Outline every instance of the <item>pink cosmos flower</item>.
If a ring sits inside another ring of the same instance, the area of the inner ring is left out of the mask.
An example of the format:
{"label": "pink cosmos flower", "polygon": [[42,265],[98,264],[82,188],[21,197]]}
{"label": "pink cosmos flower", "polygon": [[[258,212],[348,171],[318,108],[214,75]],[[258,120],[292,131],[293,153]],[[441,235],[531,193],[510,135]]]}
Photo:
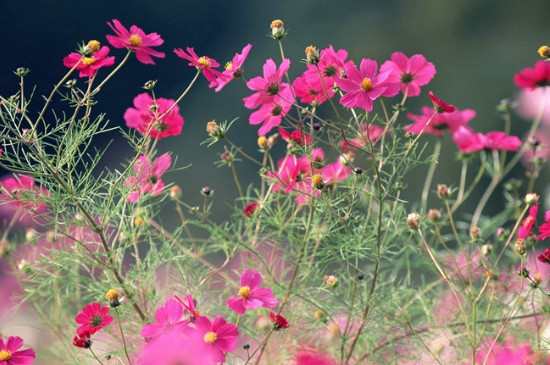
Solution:
{"label": "pink cosmos flower", "polygon": [[14,336],[9,336],[6,342],[0,337],[0,365],[28,365],[32,363],[35,358],[35,354],[34,350],[30,349],[23,350],[17,351],[22,347],[23,343],[22,337]]}
{"label": "pink cosmos flower", "polygon": [[[489,347],[494,340],[490,339],[482,346],[476,354],[476,363],[491,365],[516,364],[532,365],[542,363],[548,363],[545,355],[534,353],[530,344],[526,343],[516,345],[514,340],[510,339],[501,344],[497,342],[493,347],[488,357],[487,352]],[[487,362],[483,361],[487,358]]]}
{"label": "pink cosmos flower", "polygon": [[302,130],[297,129],[290,132],[283,128],[278,129],[281,138],[287,142],[289,147],[292,147],[296,145],[301,146],[305,146],[309,145],[311,141],[311,137],[303,132]]}
{"label": "pink cosmos flower", "polygon": [[544,217],[545,222],[539,226],[539,234],[536,239],[543,240],[547,238],[550,237],[550,211],[546,211]]}
{"label": "pink cosmos flower", "polygon": [[193,322],[195,318],[201,316],[198,310],[195,309],[195,301],[191,295],[192,294],[187,294],[186,298],[184,299],[179,298],[176,294],[175,299],[186,309],[190,316],[189,322]]}
{"label": "pink cosmos flower", "polygon": [[95,302],[87,305],[83,308],[82,312],[77,315],[75,319],[76,323],[82,325],[76,329],[79,336],[83,335],[87,333],[91,335],[97,332],[103,328],[109,325],[113,320],[112,316],[108,315],[109,309],[108,305],[101,307],[100,303]]}
{"label": "pink cosmos flower", "polygon": [[[300,98],[302,103],[309,104],[314,102],[320,105],[326,101],[328,96],[330,99],[334,94],[334,90],[332,87],[328,88],[324,86],[318,74],[317,69],[310,69],[308,64],[308,70],[303,73],[303,75],[298,77],[293,81],[292,86],[296,97]],[[314,73],[316,77],[306,75],[309,73]]]}
{"label": "pink cosmos flower", "polygon": [[[224,353],[230,352],[234,350],[236,346],[239,333],[237,327],[231,323],[227,323],[225,319],[221,317],[216,317],[212,323],[206,316],[196,317],[194,324],[195,328],[191,332],[197,333],[192,335],[203,339],[205,345],[209,354],[213,357],[214,362],[225,362],[226,358]],[[189,326],[186,331],[191,331]]]}
{"label": "pink cosmos flower", "polygon": [[496,131],[490,132],[485,135],[481,133],[474,133],[468,126],[460,126],[453,134],[453,139],[460,151],[464,153],[480,151],[484,149],[491,150],[517,151],[522,143],[518,137],[514,136],[507,136],[504,132]]}
{"label": "pink cosmos flower", "polygon": [[165,53],[156,51],[150,47],[162,45],[164,41],[159,34],[153,33],[145,34],[142,29],[134,25],[131,26],[129,31],[116,19],[112,19],[113,24],[107,22],[110,28],[114,31],[116,35],[107,35],[106,37],[109,43],[114,47],[118,49],[127,48],[134,51],[138,60],[145,64],[156,64],[151,56],[162,58],[165,58]]}
{"label": "pink cosmos flower", "polygon": [[516,112],[523,118],[529,120],[533,120],[540,111],[543,105],[545,106],[542,116],[541,123],[547,126],[550,126],[550,89],[546,88],[537,88],[535,89],[522,89],[516,99],[517,105]]}
{"label": "pink cosmos flower", "polygon": [[542,60],[540,60],[535,63],[534,68],[524,68],[514,76],[514,82],[517,87],[524,89],[534,89],[538,87],[544,87],[550,85],[550,63]]}
{"label": "pink cosmos flower", "polygon": [[232,60],[225,65],[225,69],[215,80],[211,82],[209,86],[210,88],[215,87],[215,92],[219,92],[225,85],[235,78],[241,77],[243,73],[243,64],[247,57],[252,45],[248,43],[248,45],[244,47],[241,54],[236,53]]}
{"label": "pink cosmos flower", "polygon": [[220,66],[218,62],[215,60],[206,56],[199,57],[195,52],[193,47],[187,47],[187,53],[182,49],[174,49],[174,53],[183,59],[190,61],[188,66],[194,66],[198,69],[200,69],[205,77],[210,83],[214,83],[222,74],[218,71],[213,69]]}
{"label": "pink cosmos flower", "polygon": [[288,70],[290,65],[290,60],[284,59],[278,69],[273,59],[268,59],[263,67],[263,77],[259,76],[250,79],[247,83],[247,87],[252,90],[257,92],[243,99],[245,107],[249,109],[254,109],[262,105],[272,103],[277,95],[284,95],[284,98],[289,102],[294,102],[292,96],[289,99],[288,95],[292,95],[289,91],[290,86],[286,83],[282,83],[282,79],[284,75]]}
{"label": "pink cosmos flower", "polygon": [[[174,105],[175,101],[171,99],[159,98],[154,101],[148,93],[142,93],[135,97],[133,101],[135,108],[128,108],[124,115],[124,119],[128,127],[134,128],[143,134],[148,134],[153,138],[159,139],[167,137],[180,135],[184,124],[184,120],[179,113],[179,105]],[[170,110],[166,115],[163,114]]]}
{"label": "pink cosmos flower", "polygon": [[268,288],[260,288],[262,280],[261,275],[257,272],[246,268],[240,279],[241,287],[238,292],[238,296],[230,299],[227,302],[227,306],[239,315],[243,315],[247,309],[255,309],[259,307],[263,307],[270,308],[274,307],[278,304],[278,300],[274,298],[272,289]]}
{"label": "pink cosmos flower", "polygon": [[[270,172],[266,175],[273,179],[273,192],[277,192],[282,190],[288,195],[291,191],[297,194],[296,203],[300,205],[310,201],[312,195],[311,178],[311,162],[307,156],[298,157],[293,154],[288,154],[282,159],[278,161],[278,171],[275,173]],[[317,162],[324,160],[324,153],[319,149],[314,149],[312,152],[316,154]]]}
{"label": "pink cosmos flower", "polygon": [[399,91],[399,84],[391,83],[387,83],[387,78],[391,75],[389,71],[383,72],[377,75],[378,66],[376,61],[369,59],[362,59],[359,70],[357,70],[353,64],[345,64],[344,69],[347,78],[336,79],[336,83],[339,88],[347,93],[339,100],[341,104],[349,108],[359,107],[370,112],[373,108],[373,101],[382,96],[388,97],[395,96]]}
{"label": "pink cosmos flower", "polygon": [[295,365],[337,365],[338,363],[333,359],[331,357],[311,348],[304,348],[297,351],[293,358]]}
{"label": "pink cosmos flower", "polygon": [[[424,133],[428,133],[436,135],[442,135],[446,131],[453,133],[461,126],[466,124],[475,117],[476,113],[474,110],[466,109],[462,111],[458,110],[452,113],[438,113],[434,116],[435,109],[424,105],[421,109],[422,115],[416,115],[408,112],[407,117],[415,122],[403,130],[407,133],[419,134],[424,129]],[[433,117],[429,125],[426,128],[425,126],[432,116]]]}
{"label": "pink cosmos flower", "polygon": [[44,204],[44,198],[48,196],[49,194],[45,188],[35,185],[35,180],[31,176],[25,175],[13,175],[0,181],[0,201],[17,208],[21,207],[31,212],[42,212],[46,207]]}
{"label": "pink cosmos flower", "polygon": [[102,48],[90,56],[84,56],[79,53],[73,52],[71,53],[63,59],[63,63],[67,68],[72,68],[76,65],[76,70],[80,70],[79,77],[83,78],[88,77],[93,77],[98,69],[102,67],[106,67],[114,65],[115,56],[107,57],[110,50],[107,46],[103,46]]}
{"label": "pink cosmos flower", "polygon": [[538,205],[533,205],[529,210],[528,216],[524,219],[521,226],[519,227],[518,232],[518,239],[524,239],[531,234],[532,234],[532,228],[536,220],[537,215],[538,211]]}
{"label": "pink cosmos flower", "polygon": [[169,154],[165,153],[154,160],[152,164],[145,155],[140,156],[134,165],[134,169],[135,175],[128,177],[124,182],[124,186],[134,189],[128,197],[128,201],[133,203],[138,201],[140,197],[150,192],[152,196],[156,196],[161,193],[165,185],[160,179],[169,168],[171,164],[171,158]]}
{"label": "pink cosmos flower", "polygon": [[387,80],[387,82],[399,84],[402,92],[411,97],[420,95],[420,87],[428,84],[434,76],[436,72],[434,64],[430,62],[428,62],[424,56],[420,54],[415,54],[409,58],[400,52],[394,52],[391,57],[391,61],[389,60],[383,63],[380,69],[380,72],[390,71],[390,74]]}
{"label": "pink cosmos flower", "polygon": [[177,329],[176,330],[184,328],[189,323],[188,319],[182,321],[183,310],[182,305],[175,299],[171,299],[166,302],[164,306],[156,310],[155,315],[156,323],[144,324],[141,331],[141,336],[145,338],[155,338],[159,336],[167,330]]}
{"label": "pink cosmos flower", "polygon": [[320,72],[322,79],[322,87],[319,91],[326,97],[326,93],[328,92],[328,97],[332,97],[333,93],[332,90],[337,80],[341,78],[341,73],[346,65],[352,66],[354,61],[348,60],[346,61],[348,54],[347,50],[341,49],[336,52],[331,44],[329,47],[320,51],[320,59],[316,67],[312,65],[308,65],[308,70],[303,74],[308,84],[317,84],[317,81],[321,81],[319,74]]}
{"label": "pink cosmos flower", "polygon": [[262,125],[258,131],[258,135],[264,136],[273,128],[281,124],[282,119],[288,112],[292,106],[293,96],[290,88],[284,88],[269,101],[261,105],[259,109],[251,114],[249,118],[249,123],[252,125],[257,125],[262,123]]}
{"label": "pink cosmos flower", "polygon": [[434,95],[432,91],[428,91],[428,95],[432,102],[435,110],[439,113],[452,113],[456,111],[456,108],[452,105],[448,104],[445,102],[439,99]]}

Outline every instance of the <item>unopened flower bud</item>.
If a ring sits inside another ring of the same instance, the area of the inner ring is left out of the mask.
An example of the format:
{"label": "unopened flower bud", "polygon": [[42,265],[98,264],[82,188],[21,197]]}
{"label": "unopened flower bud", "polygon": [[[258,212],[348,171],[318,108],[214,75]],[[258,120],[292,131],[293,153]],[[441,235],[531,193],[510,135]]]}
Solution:
{"label": "unopened flower bud", "polygon": [[354,161],[355,155],[352,151],[349,151],[340,156],[340,162],[343,166],[347,166]]}
{"label": "unopened flower bud", "polygon": [[312,125],[313,129],[317,131],[319,131],[320,130],[322,126],[321,123],[315,122]]}
{"label": "unopened flower bud", "polygon": [[221,160],[226,163],[229,164],[230,164],[233,162],[234,158],[232,154],[229,150],[225,150],[220,156]]}
{"label": "unopened flower bud", "polygon": [[212,191],[210,187],[206,186],[201,189],[201,194],[205,196],[207,196],[211,195]]}
{"label": "unopened flower bud", "polygon": [[143,225],[144,221],[145,220],[141,217],[139,216],[134,219],[134,225],[137,227],[139,227]]}
{"label": "unopened flower bud", "polygon": [[324,285],[328,286],[332,288],[336,287],[338,283],[339,279],[334,275],[324,275],[324,279],[323,281]]}
{"label": "unopened flower bud", "polygon": [[441,211],[438,209],[430,209],[428,212],[427,216],[429,221],[433,223],[439,222],[441,218]]}
{"label": "unopened flower bud", "polygon": [[470,237],[474,243],[480,240],[481,236],[481,231],[479,227],[478,227],[475,226],[470,228]]}
{"label": "unopened flower bud", "polygon": [[282,39],[285,35],[284,24],[282,20],[277,19],[272,21],[270,27],[272,31],[272,34],[273,38],[278,40]]}
{"label": "unopened flower bud", "polygon": [[325,313],[323,310],[319,309],[314,312],[314,318],[318,320],[322,319],[323,317],[324,319]]}
{"label": "unopened flower bud", "polygon": [[542,276],[541,274],[537,272],[532,277],[532,283],[534,287],[538,287],[542,281]]}
{"label": "unopened flower bud", "polygon": [[267,143],[269,149],[271,149],[277,142],[277,141],[279,134],[277,133],[275,133],[268,138]]}
{"label": "unopened flower bud", "polygon": [[407,132],[406,134],[405,132],[405,138],[410,139],[415,135],[411,132]]}
{"label": "unopened flower bud", "polygon": [[447,185],[443,184],[438,184],[437,187],[437,194],[440,199],[447,200],[449,197],[449,189]]}
{"label": "unopened flower bud", "polygon": [[149,106],[149,110],[154,113],[155,112],[158,110],[158,105],[156,104],[152,104]]}
{"label": "unopened flower bud", "polygon": [[320,174],[316,174],[312,176],[312,185],[316,188],[320,190],[324,188],[325,184],[324,183],[323,178]]}
{"label": "unopened flower bud", "polygon": [[178,199],[182,196],[182,192],[181,188],[177,185],[175,185],[170,188],[169,193],[170,198],[174,199]]}
{"label": "unopened flower bud", "polygon": [[405,186],[403,182],[398,181],[398,182],[395,183],[395,189],[399,191],[404,189]]}
{"label": "unopened flower bud", "polygon": [[550,47],[546,45],[542,46],[541,46],[538,50],[539,55],[544,58],[550,58]]}
{"label": "unopened flower bud", "polygon": [[115,289],[110,289],[106,294],[106,299],[109,301],[110,307],[114,308],[119,306],[120,304],[119,297],[120,299],[120,293]]}
{"label": "unopened flower bud", "polygon": [[264,136],[260,136],[259,138],[258,136],[257,143],[261,150],[267,150],[269,149],[268,144],[268,139]]}
{"label": "unopened flower bud", "polygon": [[493,251],[493,245],[491,244],[485,244],[481,246],[481,252],[483,256],[487,256],[489,254]]}
{"label": "unopened flower bud", "polygon": [[360,273],[356,275],[356,278],[359,280],[363,280],[365,276],[364,273]]}
{"label": "unopened flower bud", "polygon": [[22,259],[17,263],[17,267],[20,272],[24,274],[29,274],[31,271],[31,267],[29,263],[29,262],[24,259]]}
{"label": "unopened flower bud", "polygon": [[[85,47],[86,56],[94,55],[93,54],[100,50],[100,42],[96,40],[90,40]],[[89,51],[89,55],[88,53]]]}
{"label": "unopened flower bud", "polygon": [[498,240],[502,241],[506,240],[510,232],[509,231],[509,230],[503,227],[498,227],[496,233]]}
{"label": "unopened flower bud", "polygon": [[28,68],[23,67],[19,67],[14,72],[17,76],[22,77],[26,76],[29,73],[30,69]]}
{"label": "unopened flower bud", "polygon": [[150,90],[154,89],[155,86],[157,82],[157,80],[148,80],[143,86],[142,88],[146,90]]}
{"label": "unopened flower bud", "polygon": [[363,171],[362,168],[359,167],[355,167],[353,170],[353,172],[357,175],[361,175]]}
{"label": "unopened flower bud", "polygon": [[525,196],[525,202],[529,207],[534,205],[538,203],[539,197],[537,194],[533,193],[530,193]]}
{"label": "unopened flower bud", "polygon": [[319,62],[320,58],[317,48],[311,45],[311,46],[306,47],[305,52],[306,56],[306,60],[308,64],[316,65]]}
{"label": "unopened flower bud", "polygon": [[524,255],[526,252],[526,248],[525,243],[523,239],[519,239],[515,242],[514,246],[514,250],[520,255]]}
{"label": "unopened flower bud", "polygon": [[519,267],[518,268],[518,275],[519,275],[524,278],[530,277],[529,276],[530,273],[528,269],[522,266],[521,266]]}
{"label": "unopened flower bud", "polygon": [[407,224],[408,228],[414,231],[416,231],[419,229],[419,225],[420,217],[417,212],[411,212],[413,213],[409,213],[407,217]]}
{"label": "unopened flower bud", "polygon": [[74,88],[75,84],[76,86],[77,81],[76,79],[72,79],[65,82],[65,87],[66,87],[70,89]]}
{"label": "unopened flower bud", "polygon": [[25,233],[25,238],[28,242],[32,241],[37,238],[38,234],[38,233],[35,229],[31,228],[28,228]]}
{"label": "unopened flower bud", "polygon": [[220,127],[214,120],[213,120],[209,122],[208,121],[206,130],[209,135],[217,139],[223,138],[223,132]]}
{"label": "unopened flower bud", "polygon": [[249,350],[250,348],[250,344],[247,343],[243,345],[243,349],[245,350]]}

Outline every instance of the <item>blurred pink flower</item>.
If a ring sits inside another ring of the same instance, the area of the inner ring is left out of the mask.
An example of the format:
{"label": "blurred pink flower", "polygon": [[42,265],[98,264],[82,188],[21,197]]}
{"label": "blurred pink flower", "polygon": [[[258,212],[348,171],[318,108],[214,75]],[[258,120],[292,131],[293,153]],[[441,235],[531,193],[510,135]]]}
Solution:
{"label": "blurred pink flower", "polygon": [[102,307],[100,303],[94,301],[94,303],[86,305],[81,312],[75,318],[76,323],[81,325],[77,329],[77,333],[79,336],[88,333],[91,335],[97,332],[103,328],[111,324],[113,320],[112,316],[108,315],[109,309],[108,304]]}
{"label": "blurred pink flower", "polygon": [[[354,138],[348,138],[345,140],[341,140],[340,147],[343,151],[352,150],[356,149],[352,147],[363,148],[368,147],[370,142],[371,143],[375,144],[382,136],[384,132],[385,128],[375,125],[371,123],[367,124],[365,123],[360,126],[360,132],[358,137]],[[387,129],[386,133],[389,134],[391,130]]]}
{"label": "blurred pink flower", "polygon": [[536,117],[543,105],[544,105],[544,110],[542,116],[541,122],[546,125],[550,126],[550,88],[537,88],[532,90],[526,89],[521,89],[517,98],[517,105],[516,112],[524,119],[532,120]]}
{"label": "blurred pink flower", "polygon": [[475,110],[467,109],[460,111],[459,109],[452,113],[437,113],[432,119],[429,125],[425,129],[425,125],[435,112],[435,108],[424,106],[421,109],[422,115],[416,115],[411,113],[407,113],[407,118],[411,119],[414,123],[403,130],[406,132],[410,132],[418,135],[424,128],[424,132],[436,135],[442,135],[446,131],[453,133],[461,126],[465,125],[476,116]]}
{"label": "blurred pink flower", "polygon": [[525,239],[528,235],[532,234],[532,228],[536,220],[537,215],[538,211],[538,205],[533,205],[529,210],[528,216],[524,218],[524,219],[521,226],[519,227],[518,232],[518,239]]}
{"label": "blurred pink flower", "polygon": [[522,162],[525,166],[529,166],[533,161],[534,157],[541,160],[538,164],[548,161],[550,158],[550,129],[549,131],[545,125],[544,127],[540,129],[535,132],[532,138],[529,142],[529,147],[524,149],[521,156]]}
{"label": "blurred pink flower", "polygon": [[127,48],[134,51],[138,60],[145,64],[155,64],[155,63],[151,56],[162,58],[164,58],[165,54],[150,48],[152,47],[161,45],[164,41],[159,34],[153,33],[145,34],[143,30],[135,25],[131,26],[129,31],[116,19],[112,19],[113,24],[107,22],[110,28],[114,31],[116,35],[107,35],[106,37],[109,43],[114,47],[119,49],[123,48]]}
{"label": "blurred pink flower", "polygon": [[206,79],[211,83],[215,82],[217,78],[221,76],[221,72],[213,69],[220,66],[218,62],[215,60],[206,56],[199,57],[195,52],[193,47],[186,47],[187,53],[182,49],[174,49],[174,53],[181,58],[190,61],[188,65],[190,66],[194,66],[198,69],[201,70]]}
{"label": "blurred pink flower", "polygon": [[243,64],[247,57],[252,45],[248,43],[248,45],[244,47],[241,54],[236,53],[232,60],[226,64],[225,69],[216,79],[209,84],[209,88],[216,87],[214,92],[219,92],[225,85],[235,78],[241,77],[243,73]]}
{"label": "blurred pink flower", "polygon": [[201,316],[196,318],[195,319],[194,324],[195,328],[188,327],[186,330],[187,333],[193,333],[191,336],[203,339],[205,345],[208,353],[210,354],[215,362],[226,362],[225,353],[233,351],[235,349],[239,332],[236,326],[231,323],[227,323],[225,319],[221,317],[216,317],[212,323],[206,316]]}
{"label": "blurred pink flower", "polygon": [[519,88],[526,89],[533,89],[539,87],[544,87],[550,85],[550,63],[542,60],[540,60],[535,63],[534,68],[525,68],[518,72],[514,77],[514,81],[515,85]]}
{"label": "blurred pink flower", "polygon": [[258,272],[248,269],[246,269],[242,275],[240,282],[241,286],[238,292],[238,296],[230,299],[227,302],[227,306],[239,315],[243,315],[247,309],[255,309],[260,307],[273,308],[278,304],[278,300],[274,298],[272,289],[268,288],[260,288],[262,281],[262,277]]}
{"label": "blurred pink flower", "polygon": [[182,304],[175,299],[171,299],[166,302],[164,306],[156,310],[155,315],[156,323],[144,324],[141,331],[141,336],[145,338],[156,338],[166,331],[174,329],[182,329],[189,323],[188,319],[182,321],[183,309]]}
{"label": "blurred pink flower", "polygon": [[328,355],[324,354],[316,349],[310,348],[302,348],[297,351],[293,356],[294,364],[297,365],[337,365],[338,363],[332,358]]}
{"label": "blurred pink flower", "polygon": [[382,96],[388,97],[395,96],[399,91],[399,84],[391,83],[386,82],[391,72],[388,71],[377,74],[378,66],[376,61],[369,59],[362,59],[359,70],[352,64],[347,64],[343,67],[347,78],[336,79],[337,86],[346,93],[340,100],[340,104],[350,108],[359,107],[370,112],[373,108],[373,101]]}
{"label": "blurred pink flower", "polygon": [[493,341],[492,339],[489,339],[484,342],[476,354],[476,363],[490,365],[516,364],[529,365],[533,365],[543,363],[548,363],[548,357],[540,353],[534,353],[530,344],[524,343],[516,345],[514,339],[507,339],[503,344],[496,342],[488,356],[487,357],[487,352]]}
{"label": "blurred pink flower", "polygon": [[26,175],[14,175],[0,180],[0,201],[8,205],[19,208],[23,208],[23,210],[29,213],[36,212],[40,213],[44,211],[46,207],[43,200],[50,195],[45,188],[37,186],[34,179],[30,176]]}
{"label": "blurred pink flower", "polygon": [[481,133],[476,133],[470,128],[466,126],[460,126],[453,134],[453,140],[460,151],[466,153],[479,151],[484,149],[489,150],[517,151],[522,143],[518,137],[514,136],[507,136],[504,132],[496,131],[488,132],[485,136]]}
{"label": "blurred pink flower", "polygon": [[[180,135],[185,121],[179,113],[179,105],[174,105],[175,101],[171,99],[159,98],[153,100],[148,93],[143,93],[136,96],[133,101],[135,108],[128,108],[124,115],[127,127],[134,128],[142,134],[148,134],[153,138],[161,139],[167,137]],[[163,114],[170,110],[166,115]]]}
{"label": "blurred pink flower", "polygon": [[550,237],[550,211],[546,211],[544,217],[545,222],[539,226],[539,234],[536,239],[543,240],[547,238]]}
{"label": "blurred pink flower", "polygon": [[0,336],[0,365],[28,365],[32,363],[35,358],[35,354],[34,350],[30,349],[23,350],[17,351],[23,346],[23,341],[20,337],[16,336],[9,336],[5,343],[3,339]]}
{"label": "blurred pink flower", "polygon": [[154,160],[152,164],[150,162],[147,157],[143,155],[138,158],[134,165],[135,176],[129,176],[124,182],[124,186],[125,186],[134,190],[128,195],[128,201],[133,203],[138,201],[140,197],[150,192],[152,196],[158,196],[162,191],[165,184],[160,179],[169,168],[171,164],[171,158],[169,154],[165,153]]}
{"label": "blurred pink flower", "polygon": [[115,63],[115,56],[107,57],[110,50],[107,46],[103,46],[102,48],[90,56],[84,56],[79,53],[72,52],[62,60],[65,67],[72,68],[76,65],[75,69],[80,71],[79,77],[83,78],[88,77],[93,77],[99,68],[111,66]]}
{"label": "blurred pink flower", "polygon": [[420,95],[420,87],[428,84],[434,76],[436,72],[434,64],[430,62],[428,62],[424,56],[420,54],[415,54],[409,58],[404,54],[400,52],[394,52],[391,57],[391,60],[385,61],[380,68],[380,72],[390,71],[391,72],[387,80],[390,83],[396,83],[400,85],[401,91],[411,97]]}

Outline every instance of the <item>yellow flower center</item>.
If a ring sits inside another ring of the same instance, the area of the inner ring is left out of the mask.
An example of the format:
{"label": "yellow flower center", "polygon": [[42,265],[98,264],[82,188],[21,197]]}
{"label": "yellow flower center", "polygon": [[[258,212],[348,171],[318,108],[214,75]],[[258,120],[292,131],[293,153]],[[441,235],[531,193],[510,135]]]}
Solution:
{"label": "yellow flower center", "polygon": [[211,344],[216,342],[217,340],[217,334],[213,332],[207,332],[204,336],[204,342],[207,343]]}
{"label": "yellow flower center", "polygon": [[142,38],[139,35],[135,34],[131,34],[129,38],[129,42],[131,46],[136,47],[137,47],[141,46],[142,42]]}
{"label": "yellow flower center", "polygon": [[230,61],[226,63],[225,66],[225,70],[230,70],[232,67],[233,66],[232,61]]}
{"label": "yellow flower center", "polygon": [[249,298],[251,294],[250,288],[248,286],[244,286],[239,289],[238,296],[245,299]]}
{"label": "yellow flower center", "polygon": [[206,68],[209,68],[211,65],[211,63],[209,59],[203,56],[204,57],[200,57],[197,62],[201,65]]}
{"label": "yellow flower center", "polygon": [[366,79],[365,77],[361,83],[361,89],[365,91],[369,91],[373,89],[373,87],[371,79],[367,77]]}
{"label": "yellow flower center", "polygon": [[87,48],[93,53],[99,51],[100,47],[100,42],[96,40],[90,40],[87,45]]}
{"label": "yellow flower center", "polygon": [[0,353],[0,361],[7,361],[11,359],[11,352],[8,350],[1,350]]}
{"label": "yellow flower center", "polygon": [[85,65],[91,65],[95,62],[95,58],[93,57],[84,57],[82,61]]}

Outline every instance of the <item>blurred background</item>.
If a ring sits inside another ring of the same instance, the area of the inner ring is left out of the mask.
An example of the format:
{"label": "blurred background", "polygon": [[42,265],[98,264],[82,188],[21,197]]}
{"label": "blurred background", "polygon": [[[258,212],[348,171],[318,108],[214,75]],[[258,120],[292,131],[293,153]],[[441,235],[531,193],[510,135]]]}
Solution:
{"label": "blurred background", "polygon": [[[39,109],[42,95],[47,95],[67,70],[62,63],[63,57],[76,50],[79,43],[95,38],[107,46],[105,34],[114,34],[105,22],[117,18],[128,28],[135,24],[147,33],[158,32],[166,42],[157,49],[166,53],[166,59],[155,59],[157,66],[142,65],[133,57],[103,89],[94,112],[105,112],[112,125],[125,126],[123,115],[147,80],[157,80],[156,96],[176,99],[194,76],[195,70],[171,51],[175,48],[195,47],[196,53],[215,58],[222,66],[248,43],[254,45],[244,66],[247,79],[261,74],[264,61],[270,57],[280,64],[278,43],[268,37],[270,21],[282,18],[289,35],[284,40],[286,57],[292,60],[290,78],[300,75],[306,67],[298,61],[304,58],[304,47],[314,44],[319,50],[333,45],[335,49],[346,49],[357,64],[363,57],[377,60],[380,65],[396,51],[402,51],[408,56],[419,52],[436,65],[437,74],[419,98],[409,99],[406,110],[420,115],[420,106],[430,104],[425,92],[429,90],[460,109],[473,108],[478,114],[469,126],[480,132],[503,129],[503,122],[495,108],[502,98],[516,98],[518,90],[513,83],[513,75],[523,68],[532,67],[539,57],[536,52],[539,46],[550,43],[548,24],[550,0],[470,0],[450,1],[440,0],[338,1],[320,0],[282,1],[79,1],[4,1],[0,3],[0,26],[3,36],[4,54],[1,58],[0,94],[5,97],[17,92],[19,79],[11,72],[20,67],[29,67],[30,71],[25,80],[28,93],[36,85],[31,111]],[[195,86],[179,105],[185,123],[181,136],[162,139],[158,146],[160,153],[169,152],[178,156],[178,167],[193,164],[185,170],[166,174],[163,181],[180,185],[184,200],[194,205],[202,204],[201,187],[208,186],[215,191],[214,218],[220,221],[230,213],[237,193],[229,168],[213,166],[223,151],[222,143],[209,148],[199,143],[206,138],[206,122],[214,119],[219,122],[239,118],[230,133],[230,138],[254,156],[258,156],[256,143],[258,127],[248,125],[249,110],[244,108],[242,98],[251,94],[242,81],[234,81],[218,94],[208,87],[202,75]],[[433,183],[458,184],[459,170],[451,137],[446,135],[439,168]],[[105,160],[111,168],[117,168],[133,154],[126,143],[114,143],[108,149]],[[245,161],[236,165],[243,185],[259,184],[257,167]],[[427,167],[411,174],[405,195],[416,201]],[[514,115],[512,133],[522,137],[531,124]],[[104,148],[109,140],[124,141],[116,132],[97,141],[97,148]],[[549,175],[545,170],[534,190],[543,194]],[[118,62],[125,56],[125,50],[110,49]],[[499,209],[499,201],[485,209],[486,214]],[[410,124],[403,113],[399,125]],[[284,142],[276,146],[283,157]],[[436,141],[434,136],[425,136],[424,141]],[[101,70],[100,77],[108,73]]]}

